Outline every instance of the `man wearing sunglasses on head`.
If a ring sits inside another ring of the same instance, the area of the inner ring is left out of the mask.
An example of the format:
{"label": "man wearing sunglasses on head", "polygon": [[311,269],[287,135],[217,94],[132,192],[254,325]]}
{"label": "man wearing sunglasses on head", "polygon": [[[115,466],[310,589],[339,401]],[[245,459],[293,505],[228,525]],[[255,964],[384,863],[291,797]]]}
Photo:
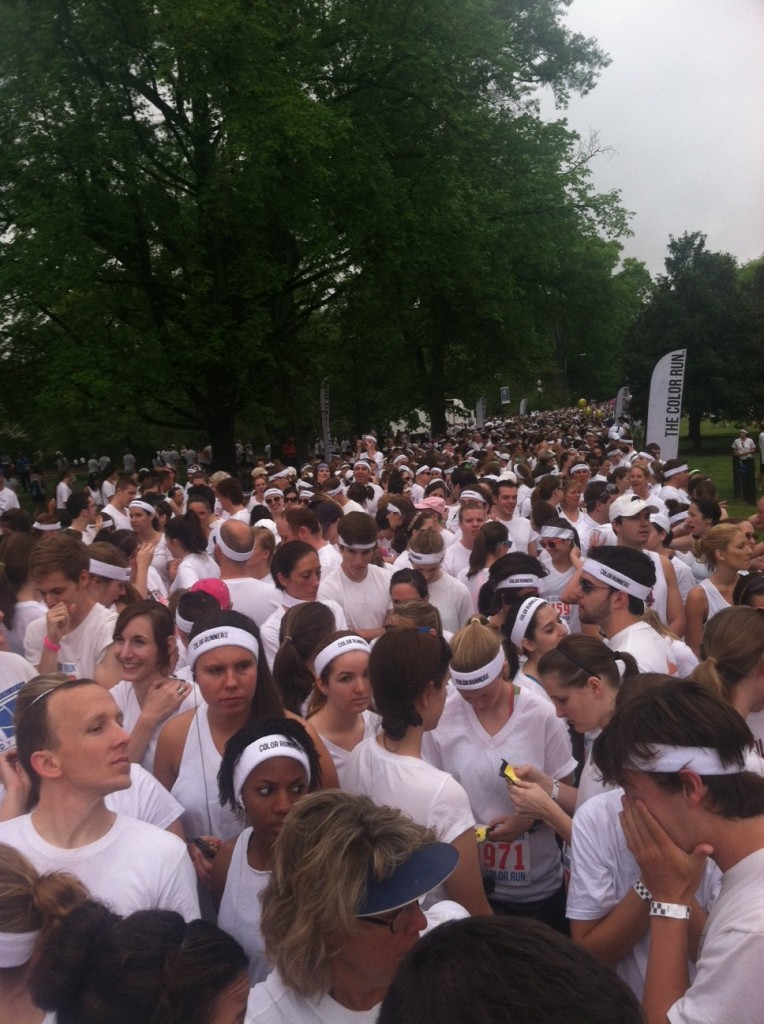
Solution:
{"label": "man wearing sunglasses on head", "polygon": [[581,623],[597,625],[607,644],[614,652],[628,652],[634,657],[641,672],[656,672],[673,675],[677,670],[668,642],[641,619],[656,577],[655,565],[645,553],[632,548],[608,546],[593,550],[583,562],[575,591]]}

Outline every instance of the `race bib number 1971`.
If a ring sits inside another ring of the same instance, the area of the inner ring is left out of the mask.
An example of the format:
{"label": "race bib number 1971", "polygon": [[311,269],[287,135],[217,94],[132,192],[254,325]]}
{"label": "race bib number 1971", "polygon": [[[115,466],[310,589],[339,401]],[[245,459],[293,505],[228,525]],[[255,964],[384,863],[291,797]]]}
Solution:
{"label": "race bib number 1971", "polygon": [[512,842],[495,842],[487,841],[481,845],[482,869],[484,875],[493,879],[499,885],[525,886],[531,883],[530,846],[527,840],[527,835],[523,837]]}

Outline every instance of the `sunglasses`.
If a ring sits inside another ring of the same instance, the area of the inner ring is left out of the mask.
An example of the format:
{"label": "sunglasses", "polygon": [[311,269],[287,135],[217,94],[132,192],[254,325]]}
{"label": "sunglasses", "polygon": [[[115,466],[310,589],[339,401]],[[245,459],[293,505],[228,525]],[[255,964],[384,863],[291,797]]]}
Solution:
{"label": "sunglasses", "polygon": [[606,585],[597,585],[588,580],[582,579],[579,582],[579,588],[583,594],[590,594],[598,590],[611,590],[612,588]]}

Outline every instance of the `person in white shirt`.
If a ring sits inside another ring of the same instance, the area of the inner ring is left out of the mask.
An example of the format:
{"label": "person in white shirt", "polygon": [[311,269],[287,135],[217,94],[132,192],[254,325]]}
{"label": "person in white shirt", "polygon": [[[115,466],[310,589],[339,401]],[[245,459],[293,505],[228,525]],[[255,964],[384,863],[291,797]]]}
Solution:
{"label": "person in white shirt", "polygon": [[510,480],[504,480],[500,479],[493,485],[494,503],[491,509],[491,518],[505,525],[512,543],[512,550],[516,552],[528,553],[536,557],[538,553],[532,527],[530,521],[517,514],[518,494],[517,483]]}
{"label": "person in white shirt", "polygon": [[473,612],[473,600],[465,583],[443,572],[444,546],[441,534],[432,529],[424,529],[412,538],[407,549],[411,566],[420,571],[427,585],[429,603],[439,610],[443,630],[452,634],[466,624]]}
{"label": "person in white shirt", "polygon": [[486,521],[487,509],[487,504],[480,491],[464,490],[461,495],[458,513],[459,535],[457,541],[449,546],[445,556],[443,566],[444,570],[452,576],[457,577],[461,570],[468,567],[471,553],[475,538]]}
{"label": "person in white shirt", "polygon": [[[625,791],[621,820],[626,842],[640,869],[641,896],[649,905],[649,950],[643,999],[647,1024],[688,1024],[699,1021],[734,1021],[738,1024],[760,1024],[761,965],[764,960],[764,887],[760,884],[764,863],[764,778],[749,770],[747,759],[753,736],[739,714],[703,684],[684,680],[668,680],[630,694],[594,743],[593,758],[606,781],[620,783]],[[693,900],[707,857],[711,857],[722,872],[721,891],[708,916],[699,942],[696,977],[691,984],[688,964],[695,907]]]}
{"label": "person in white shirt", "polygon": [[390,603],[389,596],[390,572],[371,563],[377,547],[377,525],[371,516],[363,512],[351,512],[344,515],[338,526],[338,536],[341,564],[322,580],[319,589],[319,600],[333,600],[342,608],[348,627],[369,641],[383,634],[386,613]]}
{"label": "person in white shirt", "polygon": [[318,553],[323,575],[326,575],[340,565],[341,559],[338,549],[322,536],[321,522],[315,512],[310,509],[300,506],[293,506],[285,509],[277,518],[277,525],[282,544],[296,539],[310,544]]}
{"label": "person in white shirt", "polygon": [[248,616],[260,628],[268,618],[280,605],[279,594],[273,582],[255,579],[249,574],[248,563],[255,550],[254,529],[247,524],[231,517],[221,525],[214,542],[214,557],[220,571],[220,578],[228,587],[232,608]]}
{"label": "person in white shirt", "polygon": [[629,653],[634,657],[641,672],[658,672],[674,675],[676,668],[668,643],[642,619],[646,602],[655,583],[655,567],[647,554],[632,548],[607,546],[593,550],[582,565],[577,583],[573,584],[573,596],[578,604],[581,623],[597,625],[604,635],[606,644],[613,650]]}
{"label": "person in white shirt", "polygon": [[132,785],[128,748],[129,736],[121,724],[121,714],[110,694],[93,680],[81,679],[51,684],[16,717],[16,737],[19,762],[31,780],[35,809],[29,814],[0,823],[0,840],[23,851],[39,871],[67,870],[79,877],[94,897],[102,900],[116,912],[124,914],[140,909],[158,907],[178,911],[187,922],[199,916],[194,875],[184,844],[178,837],[149,824],[110,812],[103,799],[109,794]]}
{"label": "person in white shirt", "polygon": [[104,515],[108,515],[113,521],[116,529],[131,529],[131,523],[128,508],[129,504],[136,498],[137,488],[131,478],[124,474],[118,474],[115,491],[110,500],[104,507],[102,511]]}

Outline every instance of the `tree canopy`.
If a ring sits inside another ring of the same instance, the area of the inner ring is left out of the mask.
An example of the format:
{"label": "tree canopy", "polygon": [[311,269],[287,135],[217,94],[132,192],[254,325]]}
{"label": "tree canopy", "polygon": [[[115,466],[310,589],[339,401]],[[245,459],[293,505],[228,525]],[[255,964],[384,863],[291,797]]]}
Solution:
{"label": "tree canopy", "polygon": [[148,440],[157,431],[204,432],[222,465],[232,459],[235,433],[309,435],[315,428],[318,381],[329,373],[336,401],[350,424],[386,421],[424,402],[437,428],[450,392],[475,396],[501,376],[513,383],[557,372],[570,354],[591,343],[593,377],[604,389],[617,387],[618,352],[611,342],[630,279],[615,271],[627,218],[615,194],[595,195],[587,171],[591,151],[562,121],[544,122],[538,114],[537,89],[548,86],[561,106],[572,91],[588,91],[607,60],[594,42],[564,28],[562,0],[348,0],[283,3],[257,0],[0,0],[0,283],[5,305],[0,345],[11,393],[4,399],[6,416],[51,439],[68,434],[82,445],[105,436]]}
{"label": "tree canopy", "polygon": [[708,251],[704,234],[694,231],[669,240],[665,274],[659,276],[627,330],[624,347],[626,369],[638,411],[643,413],[647,405],[651,374],[657,360],[669,350],[687,348],[683,406],[689,418],[689,434],[696,450],[700,445],[700,426],[702,418],[712,413],[746,422],[760,414],[764,404],[764,386],[760,371],[764,357],[764,273],[761,260],[740,269],[732,254]]}

